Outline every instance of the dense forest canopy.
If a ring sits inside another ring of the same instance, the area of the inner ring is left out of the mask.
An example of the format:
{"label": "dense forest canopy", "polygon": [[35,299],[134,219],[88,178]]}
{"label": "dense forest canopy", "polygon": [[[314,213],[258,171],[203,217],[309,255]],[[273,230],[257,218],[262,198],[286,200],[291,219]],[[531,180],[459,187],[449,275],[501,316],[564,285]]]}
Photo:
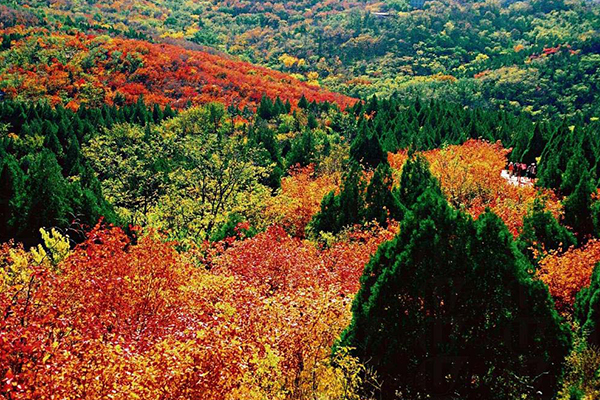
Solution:
{"label": "dense forest canopy", "polygon": [[400,0],[225,0],[0,0],[0,399],[175,399],[248,400],[537,399],[584,400],[600,398],[600,77],[600,4],[581,0],[472,1]]}
{"label": "dense forest canopy", "polygon": [[281,70],[307,81],[317,80],[331,89],[353,96],[387,95],[398,92],[411,97],[418,96],[450,99],[471,106],[500,107],[542,118],[548,115],[598,117],[599,29],[600,15],[595,3],[581,0],[491,1],[425,1],[423,5],[399,0],[377,1],[222,1],[188,2],[164,0],[144,1],[53,1],[49,8],[47,2],[27,0],[18,6],[7,0],[2,1],[16,14],[5,26],[14,23],[60,25],[62,30],[75,28],[93,32],[145,38],[157,42],[175,42],[186,46],[201,45],[239,56],[249,61]]}

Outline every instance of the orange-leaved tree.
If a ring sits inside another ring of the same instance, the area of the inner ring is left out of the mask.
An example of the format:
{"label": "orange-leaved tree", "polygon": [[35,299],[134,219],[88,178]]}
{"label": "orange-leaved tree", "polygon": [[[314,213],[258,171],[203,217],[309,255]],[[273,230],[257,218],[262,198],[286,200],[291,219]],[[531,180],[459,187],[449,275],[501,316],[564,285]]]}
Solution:
{"label": "orange-leaved tree", "polygon": [[551,294],[554,298],[559,311],[570,311],[574,303],[577,294],[582,288],[587,287],[590,283],[590,278],[595,265],[600,261],[600,241],[596,240],[591,240],[584,246],[580,248],[572,248],[562,254],[558,252],[552,252],[541,260],[537,276],[548,285]]}
{"label": "orange-leaved tree", "polygon": [[277,195],[269,199],[266,210],[266,220],[272,223],[276,223],[282,226],[293,236],[304,237],[306,227],[313,217],[320,209],[321,201],[326,194],[339,187],[340,181],[339,173],[327,174],[316,174],[313,163],[306,167],[293,169],[289,176],[283,178],[281,182],[281,190]]}

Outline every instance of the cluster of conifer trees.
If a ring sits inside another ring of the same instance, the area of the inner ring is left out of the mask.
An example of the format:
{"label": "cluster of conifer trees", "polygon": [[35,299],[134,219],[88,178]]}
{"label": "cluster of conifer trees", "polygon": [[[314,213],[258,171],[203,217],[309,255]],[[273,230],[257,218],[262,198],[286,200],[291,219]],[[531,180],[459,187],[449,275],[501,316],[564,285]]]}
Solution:
{"label": "cluster of conifer trees", "polygon": [[[1,101],[0,106],[0,125],[5,131],[0,141],[0,243],[13,239],[29,244],[39,241],[39,228],[44,227],[94,226],[101,217],[110,223],[118,222],[110,204],[103,197],[100,183],[96,174],[81,152],[81,146],[102,129],[109,128],[115,124],[125,122],[143,125],[153,122],[157,122],[175,115],[169,106],[163,110],[157,106],[148,109],[141,100],[136,104],[119,107],[107,106],[100,108],[82,107],[76,112],[60,107],[53,108],[42,103],[31,104],[15,101]],[[76,240],[82,238],[83,232],[73,232],[71,236]]]}
{"label": "cluster of conifer trees", "polygon": [[[526,117],[504,112],[464,108],[451,103],[427,101],[406,102],[394,97],[383,99],[372,98],[364,104],[360,102],[342,113],[334,104],[309,102],[304,97],[299,100],[299,110],[292,110],[290,103],[264,96],[247,129],[248,145],[259,149],[257,163],[271,168],[265,183],[274,189],[278,188],[281,179],[293,165],[307,166],[329,152],[332,140],[349,142],[351,162],[343,179],[342,189],[339,194],[331,193],[323,199],[322,211],[311,224],[316,231],[336,232],[349,225],[374,220],[384,224],[388,217],[399,219],[404,212],[397,193],[390,193],[391,170],[387,164],[387,152],[395,152],[403,148],[426,150],[464,142],[470,138],[481,138],[491,141],[501,141],[505,147],[512,147],[511,160],[538,164],[539,185],[557,190],[566,197],[564,224],[572,227],[577,235],[583,237],[591,235],[599,222],[600,206],[592,200],[600,170],[600,142],[595,134],[598,123],[585,124],[563,121],[535,123]],[[43,226],[69,226],[74,220],[90,226],[101,216],[111,222],[116,222],[110,206],[103,198],[97,177],[81,153],[81,146],[102,129],[124,122],[142,125],[158,122],[175,114],[170,108],[146,107],[141,99],[137,104],[96,108],[81,107],[77,113],[61,107],[53,109],[47,105],[4,101],[0,103],[0,120],[7,133],[0,142],[2,199],[2,239],[14,238],[27,241],[35,240],[39,228]],[[361,177],[362,169],[372,169],[375,175],[368,186]],[[280,140],[277,135],[292,130],[301,132],[293,140]],[[307,117],[304,127],[297,115],[301,110]],[[324,119],[329,120],[324,133]],[[537,215],[533,219],[539,222],[541,217]]]}
{"label": "cluster of conifer trees", "polygon": [[513,243],[512,236],[500,218],[489,211],[476,220],[449,205],[443,195],[438,182],[431,176],[425,159],[412,156],[404,166],[399,191],[404,214],[400,224],[400,233],[392,240],[383,244],[367,265],[361,279],[361,287],[353,303],[353,320],[337,345],[351,348],[354,355],[380,374],[381,398],[444,398],[497,399],[515,398],[526,394],[552,398],[560,381],[562,363],[570,348],[570,332],[556,312],[546,286],[528,273],[529,265]]}

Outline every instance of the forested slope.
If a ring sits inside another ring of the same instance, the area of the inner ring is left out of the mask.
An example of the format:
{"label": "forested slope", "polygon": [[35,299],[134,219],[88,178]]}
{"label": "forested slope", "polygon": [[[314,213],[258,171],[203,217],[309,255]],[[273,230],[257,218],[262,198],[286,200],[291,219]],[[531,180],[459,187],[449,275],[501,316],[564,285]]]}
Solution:
{"label": "forested slope", "polygon": [[597,3],[576,0],[528,1],[327,1],[0,0],[0,399],[36,399],[376,400],[469,399],[584,400],[600,398],[600,229],[599,10]]}
{"label": "forested slope", "polygon": [[306,80],[317,80],[329,88],[355,97],[398,92],[411,97],[421,96],[456,101],[472,106],[499,107],[530,114],[538,118],[549,115],[597,117],[598,101],[599,13],[597,3],[577,0],[535,1],[425,1],[423,7],[414,7],[417,3],[397,0],[356,2],[314,1],[228,1],[186,2],[163,0],[139,1],[54,1],[48,9],[46,2],[27,0],[28,9],[5,0],[6,4],[40,21],[52,24],[58,21],[66,27],[135,37],[140,35],[149,40],[200,44],[242,57],[252,62],[293,73]]}
{"label": "forested slope", "polygon": [[104,104],[132,104],[142,95],[148,104],[169,105],[180,108],[190,104],[204,104],[214,101],[219,101],[237,108],[255,107],[263,95],[280,98],[295,105],[303,95],[310,101],[323,101],[336,102],[342,107],[355,102],[352,98],[323,90],[316,85],[299,81],[289,75],[229,58],[167,44],[153,44],[145,41],[89,35],[73,30],[67,33],[53,32],[45,29],[16,27],[1,31],[0,58],[0,89],[5,97],[22,100],[47,100],[53,105],[60,104],[75,110],[79,105],[100,106]]}

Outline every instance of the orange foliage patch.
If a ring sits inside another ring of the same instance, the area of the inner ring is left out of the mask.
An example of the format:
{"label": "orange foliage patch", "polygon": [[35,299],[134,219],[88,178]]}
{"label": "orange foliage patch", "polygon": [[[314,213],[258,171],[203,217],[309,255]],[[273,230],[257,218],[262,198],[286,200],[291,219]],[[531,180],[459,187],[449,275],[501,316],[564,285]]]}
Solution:
{"label": "orange foliage patch", "polygon": [[[560,211],[560,204],[551,191],[541,191],[531,186],[517,186],[510,183],[500,175],[506,164],[506,158],[510,150],[504,149],[500,143],[491,143],[484,141],[471,139],[461,145],[454,145],[439,149],[423,152],[430,164],[432,174],[438,179],[445,194],[450,203],[460,209],[464,209],[476,219],[487,207],[500,216],[512,233],[517,236],[522,226],[523,218],[531,207],[536,196],[542,195],[547,198],[547,207],[557,216]],[[406,150],[395,154],[388,154],[388,160],[393,168],[400,172],[407,158]]]}
{"label": "orange foliage patch", "polygon": [[[161,237],[152,233],[132,243],[119,228],[94,229],[87,240],[55,267],[27,265],[23,268],[24,279],[18,281],[0,280],[0,314],[0,396],[13,399],[50,398],[72,399],[131,398],[155,399],[176,398],[214,399],[265,398],[308,398],[317,391],[327,392],[333,383],[328,365],[331,345],[349,321],[351,296],[358,290],[359,279],[365,264],[381,242],[392,237],[394,232],[376,230],[351,233],[346,241],[325,249],[289,236],[282,228],[272,227],[253,238],[235,242],[211,260],[211,270],[197,264],[195,253],[179,253]],[[0,249],[0,273],[15,261],[10,245]],[[22,260],[28,254],[16,249]]]}
{"label": "orange foliage patch", "polygon": [[583,247],[576,249],[571,249],[561,254],[553,253],[547,256],[541,260],[537,276],[548,285],[551,294],[555,299],[557,307],[560,311],[568,311],[574,303],[577,293],[583,288],[589,286],[590,282],[590,278],[595,265],[600,261],[600,241],[592,240]]}
{"label": "orange foliage patch", "polygon": [[294,170],[289,176],[282,179],[280,193],[276,196],[270,199],[266,211],[266,220],[274,222],[281,225],[294,236],[304,237],[305,229],[312,218],[320,209],[320,204],[323,197],[332,190],[338,189],[340,182],[340,178],[339,174],[327,175],[317,175],[314,170],[314,165]]}
{"label": "orange foliage patch", "polygon": [[[246,106],[255,107],[264,94],[272,98],[280,97],[284,101],[288,100],[294,105],[303,95],[310,101],[327,101],[336,103],[343,107],[355,103],[355,99],[323,90],[300,81],[286,74],[230,58],[201,51],[189,50],[174,45],[158,44],[135,40],[78,34],[49,33],[42,29],[29,29],[25,37],[15,43],[9,52],[26,61],[0,68],[0,80],[6,83],[1,87],[9,96],[30,99],[52,99],[56,102],[70,103],[71,108],[76,104],[113,102],[117,94],[123,95],[127,102],[134,102],[142,94],[147,103],[169,104],[182,108],[189,101],[197,105],[217,101],[242,107]],[[38,61],[45,57],[51,61],[47,64]],[[11,31],[0,29],[0,33],[7,33]],[[43,57],[33,57],[34,53]]]}

